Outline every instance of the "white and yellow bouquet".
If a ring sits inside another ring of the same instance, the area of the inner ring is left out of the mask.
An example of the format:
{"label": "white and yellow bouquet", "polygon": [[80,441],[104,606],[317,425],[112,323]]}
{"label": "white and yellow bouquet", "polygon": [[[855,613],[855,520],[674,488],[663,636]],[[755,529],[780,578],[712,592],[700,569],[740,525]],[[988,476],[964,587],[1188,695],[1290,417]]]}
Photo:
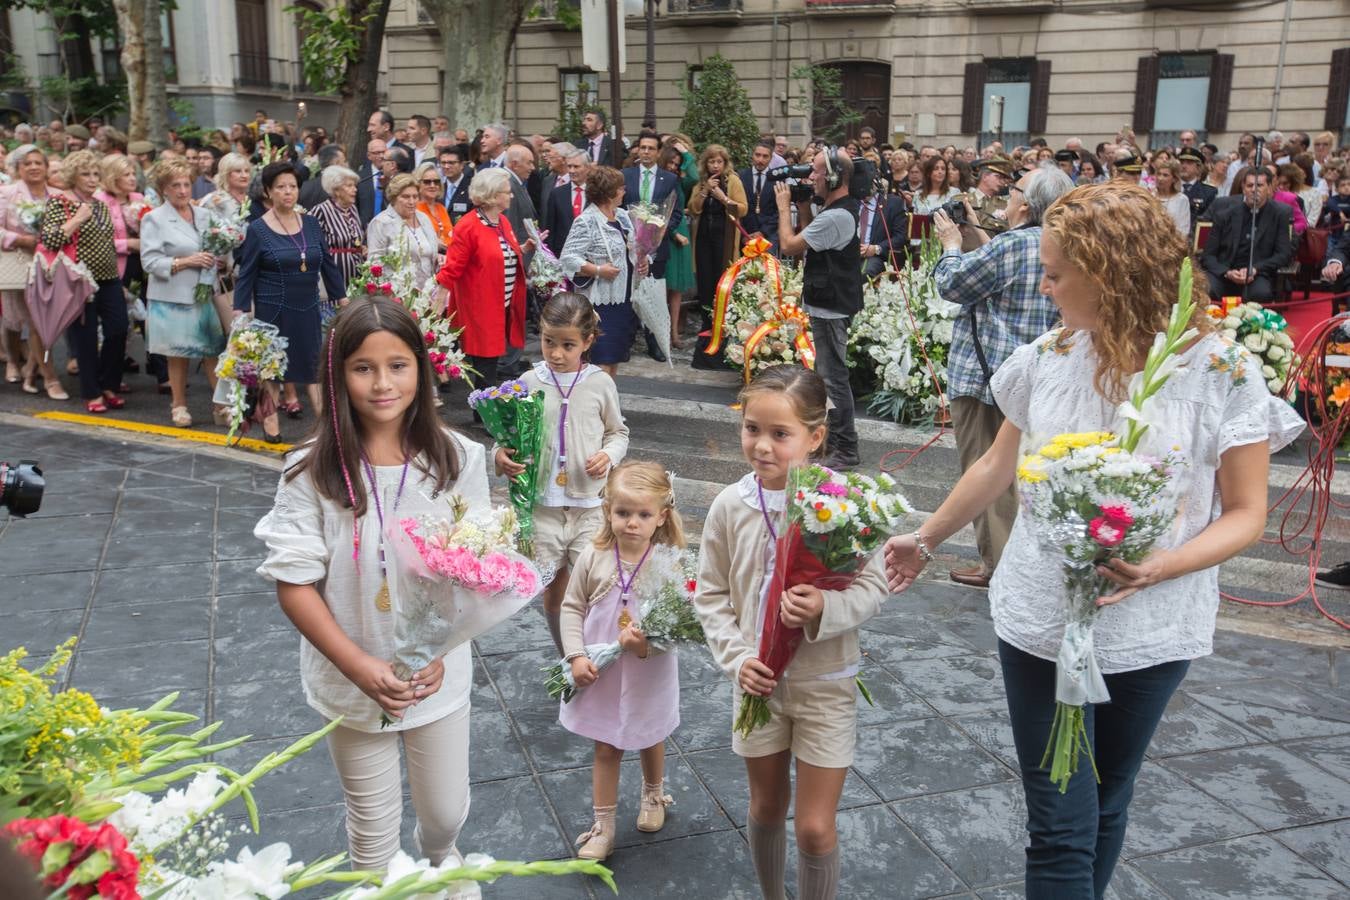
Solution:
{"label": "white and yellow bouquet", "polygon": [[814,367],[814,349],[808,316],[801,304],[802,280],[800,270],[783,267],[772,273],[756,259],[742,269],[732,288],[727,305],[724,330],[726,337],[725,354],[728,361],[742,368],[747,382],[762,370],[776,365],[793,364]]}
{"label": "white and yellow bouquet", "polygon": [[218,379],[213,401],[227,407],[230,414],[230,424],[227,437],[232,439],[252,412],[252,420],[260,421],[275,410],[270,393],[262,389],[263,382],[282,380],[287,368],[287,339],[281,335],[277,326],[256,320],[246,315],[237,318],[232,326],[225,351],[218,360],[216,371]]}
{"label": "white and yellow bouquet", "polygon": [[1065,627],[1056,665],[1056,711],[1042,765],[1050,767],[1050,778],[1064,792],[1084,753],[1096,770],[1084,720],[1085,704],[1106,702],[1110,697],[1094,653],[1093,631],[1099,612],[1098,598],[1116,592],[1115,585],[1098,574],[1098,567],[1115,558],[1138,564],[1176,524],[1180,474],[1186,463],[1176,446],[1157,457],[1139,452],[1139,442],[1150,427],[1145,417],[1146,402],[1160,390],[1181,363],[1179,353],[1198,333],[1189,326],[1194,310],[1190,262],[1182,267],[1178,302],[1173,307],[1167,331],[1156,335],[1142,371],[1131,378],[1129,397],[1118,410],[1127,423],[1123,434],[1096,432],[1059,434],[1022,459],[1016,472],[1020,498],[1038,540],[1061,555],[1066,600]]}

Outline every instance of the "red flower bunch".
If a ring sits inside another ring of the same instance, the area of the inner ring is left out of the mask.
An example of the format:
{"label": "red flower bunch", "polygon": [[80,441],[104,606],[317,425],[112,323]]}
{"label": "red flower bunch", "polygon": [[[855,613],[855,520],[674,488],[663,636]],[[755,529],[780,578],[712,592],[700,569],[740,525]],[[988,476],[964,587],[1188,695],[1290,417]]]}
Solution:
{"label": "red flower bunch", "polygon": [[1134,520],[1126,507],[1117,505],[1098,507],[1102,515],[1092,519],[1089,523],[1089,534],[1098,544],[1105,548],[1113,548],[1122,542]]}
{"label": "red flower bunch", "polygon": [[111,824],[106,823],[93,827],[77,819],[61,815],[54,815],[44,819],[20,819],[7,824],[0,832],[5,838],[18,838],[17,851],[34,863],[46,887],[55,889],[66,888],[66,895],[74,900],[84,900],[94,896],[116,900],[139,900],[137,881],[139,862],[128,849],[125,837]]}
{"label": "red flower bunch", "polygon": [[383,268],[381,264],[377,263],[372,263],[369,268],[370,275],[374,277],[379,277],[383,272]]}

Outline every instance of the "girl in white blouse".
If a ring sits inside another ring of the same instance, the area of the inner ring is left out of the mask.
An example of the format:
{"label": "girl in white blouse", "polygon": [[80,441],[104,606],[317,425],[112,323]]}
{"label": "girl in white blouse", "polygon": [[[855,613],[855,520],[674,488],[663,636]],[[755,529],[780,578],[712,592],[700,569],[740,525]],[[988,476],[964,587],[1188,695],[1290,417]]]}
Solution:
{"label": "girl in white blouse", "polygon": [[[418,854],[438,863],[456,854],[455,843],[468,812],[469,699],[473,666],[467,642],[404,681],[393,671],[394,607],[402,594],[396,566],[384,567],[383,525],[391,525],[401,516],[444,507],[457,494],[473,513],[491,506],[483,447],[449,432],[434,412],[435,382],[418,325],[399,302],[362,298],[352,302],[334,318],[320,364],[328,411],[311,440],[293,453],[279,483],[274,507],[254,529],[269,551],[258,573],[276,582],[279,603],[301,634],[301,679],[307,703],[327,719],[344,718],[327,739],[345,794],[350,855],[358,868],[382,869],[398,850],[402,804],[399,747],[403,746],[417,819]],[[394,721],[382,729],[381,713]]]}
{"label": "girl in white blouse", "polygon": [[[1208,320],[1202,279],[1196,279],[1194,325],[1201,333],[1181,354],[1182,366],[1144,408],[1152,423],[1139,449],[1156,454],[1178,444],[1187,459],[1178,528],[1137,566],[1115,559],[1097,571],[1119,588],[1098,601],[1103,608],[1094,630],[1097,661],[1104,673],[1112,702],[1086,708],[1085,718],[1100,783],[1094,781],[1092,766],[1081,766],[1062,794],[1041,763],[1055,710],[1055,661],[1066,616],[1058,555],[1039,544],[1027,519],[1019,515],[988,592],[1028,810],[1026,896],[1103,896],[1120,853],[1133,786],[1150,739],[1191,659],[1210,654],[1218,601],[1218,566],[1261,537],[1266,523],[1268,456],[1294,438],[1303,426],[1288,405],[1269,395],[1257,361],[1242,347],[1216,335]],[[890,539],[885,553],[892,590],[905,590],[921,572],[936,546],[969,522],[1013,483],[1024,435],[1032,448],[1058,433],[1121,429],[1118,407],[1132,374],[1140,370],[1155,333],[1166,328],[1188,242],[1146,189],[1116,183],[1078,187],[1045,213],[1041,244],[1045,273],[1041,289],[1061,310],[1063,326],[1020,348],[995,373],[991,387],[1006,418],[992,448],[965,474],[933,516],[912,535]]]}

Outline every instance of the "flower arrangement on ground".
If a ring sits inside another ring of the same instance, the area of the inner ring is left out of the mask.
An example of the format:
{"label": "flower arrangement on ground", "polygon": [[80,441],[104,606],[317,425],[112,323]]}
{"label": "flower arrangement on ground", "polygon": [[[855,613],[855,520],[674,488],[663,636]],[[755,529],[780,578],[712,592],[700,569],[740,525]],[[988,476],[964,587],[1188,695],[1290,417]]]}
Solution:
{"label": "flower arrangement on ground", "polygon": [[[692,605],[695,583],[696,564],[692,553],[683,549],[655,544],[648,561],[639,574],[634,594],[642,598],[638,619],[652,648],[659,652],[669,652],[682,643],[703,644],[706,640],[703,630]],[[550,698],[570,702],[580,691],[573,679],[570,665],[562,661],[546,668],[546,687]],[[586,654],[600,673],[617,661],[624,651],[617,641],[586,646]]]}
{"label": "flower arrangement on ground", "polygon": [[[940,297],[932,272],[940,253],[940,244],[928,237],[921,246],[918,264],[909,263],[893,277],[883,276],[864,289],[864,307],[850,325],[848,362],[855,392],[866,399],[869,411],[898,422],[913,424],[932,424],[944,404],[947,385],[947,359],[959,306]],[[932,363],[931,373],[925,359]]]}
{"label": "flower arrangement on ground", "polygon": [[[803,629],[785,626],[778,615],[782,596],[789,588],[808,584],[822,590],[842,590],[849,587],[888,538],[900,531],[906,516],[913,511],[908,501],[896,490],[896,481],[884,473],[875,479],[862,474],[836,472],[822,465],[811,464],[790,470],[787,481],[785,519],[771,532],[775,542],[775,565],[764,599],[763,624],[757,658],[779,678],[793,658],[804,636]],[[770,720],[768,697],[744,694],[733,728],[744,737]],[[865,688],[859,683],[864,698],[868,696]]]}
{"label": "flower arrangement on ground", "polygon": [[1094,654],[1093,629],[1099,614],[1098,598],[1116,591],[1112,583],[1098,574],[1098,567],[1115,557],[1135,564],[1143,559],[1176,522],[1178,473],[1185,463],[1175,448],[1158,457],[1139,453],[1140,440],[1151,427],[1145,416],[1148,400],[1160,390],[1180,364],[1179,352],[1197,336],[1189,324],[1194,311],[1191,268],[1188,260],[1182,266],[1178,301],[1173,307],[1167,331],[1156,335],[1143,369],[1131,379],[1128,399],[1119,406],[1126,425],[1123,435],[1106,432],[1060,434],[1021,460],[1017,472],[1019,495],[1038,539],[1061,555],[1067,607],[1065,628],[1056,663],[1056,711],[1042,765],[1049,766],[1051,779],[1064,792],[1085,753],[1096,771],[1083,716],[1086,704],[1106,702],[1110,696]]}
{"label": "flower arrangement on ground", "polygon": [[[450,650],[481,635],[525,606],[539,591],[540,575],[531,562],[514,551],[519,523],[513,510],[503,507],[472,517],[459,495],[450,495],[443,510],[400,519],[391,541],[403,589],[395,594],[393,671],[404,681]],[[392,724],[382,716],[382,725]]]}
{"label": "flower arrangement on ground", "polygon": [[725,354],[728,361],[741,368],[747,383],[763,369],[782,364],[814,366],[814,346],[811,336],[809,318],[801,305],[802,279],[800,270],[771,267],[756,259],[743,268],[731,289],[725,316]]}
{"label": "flower arrangement on ground", "polygon": [[1282,315],[1255,302],[1227,304],[1227,300],[1237,298],[1225,298],[1225,307],[1211,306],[1208,313],[1216,319],[1221,335],[1244,346],[1260,361],[1262,378],[1273,395],[1283,393],[1291,371],[1297,368],[1298,362],[1294,341],[1287,332],[1287,323]]}
{"label": "flower arrangement on ground", "polygon": [[56,897],[167,900],[269,900],[330,884],[332,900],[440,897],[470,881],[493,881],[503,875],[591,874],[614,889],[611,873],[597,863],[585,861],[501,862],[476,854],[435,867],[397,853],[386,872],[346,870],[344,853],[309,864],[293,860],[290,845],[278,841],[255,853],[247,846],[229,859],[225,810],[239,800],[255,834],[260,829],[253,789],[258,780],[308,751],[340,723],[340,719],[263,758],[242,774],[210,760],[212,755],[243,744],[249,736],[211,743],[222,722],[198,729],[196,716],[171,710],[178,694],[170,694],[147,709],[113,711],[101,708],[88,694],[72,689],[56,691],[53,686],[73,653],[74,638],[58,648],[46,663],[30,671],[21,664],[27,654],[22,647],[0,658],[0,785],[0,839],[9,840],[32,866],[33,878]]}
{"label": "flower arrangement on ground", "polygon": [[533,558],[534,504],[540,488],[539,480],[546,464],[540,457],[544,436],[543,424],[545,400],[542,392],[531,393],[523,381],[513,380],[494,387],[474,391],[469,395],[468,402],[498,446],[514,451],[513,460],[525,466],[524,471],[508,480],[508,496],[519,523],[518,547],[525,556]]}
{"label": "flower arrangement on ground", "polygon": [[218,361],[216,371],[218,380],[213,401],[228,408],[231,417],[227,438],[233,439],[240,429],[247,431],[249,421],[260,422],[276,410],[270,393],[262,388],[264,381],[281,381],[286,373],[288,340],[281,335],[277,326],[256,320],[246,314],[236,319],[232,325],[225,351]]}

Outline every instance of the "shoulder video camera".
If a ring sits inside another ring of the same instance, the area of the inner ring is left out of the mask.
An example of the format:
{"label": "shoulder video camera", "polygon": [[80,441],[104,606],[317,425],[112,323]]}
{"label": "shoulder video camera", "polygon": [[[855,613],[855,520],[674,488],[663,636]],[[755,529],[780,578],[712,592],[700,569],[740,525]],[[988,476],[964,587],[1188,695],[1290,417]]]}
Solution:
{"label": "shoulder video camera", "polygon": [[794,182],[789,185],[792,203],[809,202],[814,197],[814,187],[804,179],[809,179],[812,173],[812,166],[809,162],[799,164],[782,166],[770,169],[765,174],[770,181],[790,180]]}

